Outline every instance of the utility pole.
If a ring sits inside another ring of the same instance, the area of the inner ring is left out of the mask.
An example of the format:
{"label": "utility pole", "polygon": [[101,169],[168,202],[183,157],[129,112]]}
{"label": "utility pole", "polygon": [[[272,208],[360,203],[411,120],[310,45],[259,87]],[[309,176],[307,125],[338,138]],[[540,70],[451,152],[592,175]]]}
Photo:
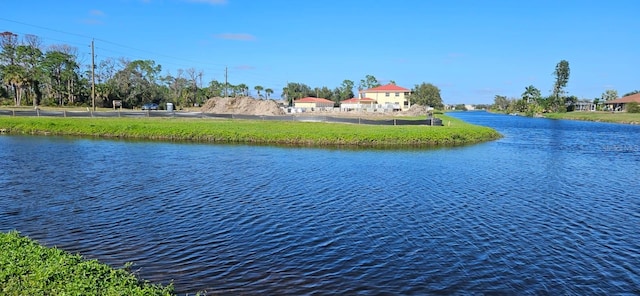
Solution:
{"label": "utility pole", "polygon": [[92,103],[93,111],[96,111],[95,98],[95,60],[94,45],[94,41],[92,38],[91,47],[92,62],[91,65],[91,76],[92,80],[91,91]]}
{"label": "utility pole", "polygon": [[228,70],[226,66],[225,69],[225,93],[224,91],[225,95],[225,99],[227,96],[228,80]]}

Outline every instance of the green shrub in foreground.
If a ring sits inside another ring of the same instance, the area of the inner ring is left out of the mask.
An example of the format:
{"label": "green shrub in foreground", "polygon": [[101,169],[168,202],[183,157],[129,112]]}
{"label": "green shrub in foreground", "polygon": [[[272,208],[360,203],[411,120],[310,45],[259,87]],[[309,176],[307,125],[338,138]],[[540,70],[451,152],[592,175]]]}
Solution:
{"label": "green shrub in foreground", "polygon": [[173,286],[164,287],[140,281],[132,274],[124,270],[112,268],[95,260],[85,260],[79,255],[73,255],[55,248],[47,248],[28,238],[20,235],[15,231],[7,233],[0,233],[0,295],[173,295]]}

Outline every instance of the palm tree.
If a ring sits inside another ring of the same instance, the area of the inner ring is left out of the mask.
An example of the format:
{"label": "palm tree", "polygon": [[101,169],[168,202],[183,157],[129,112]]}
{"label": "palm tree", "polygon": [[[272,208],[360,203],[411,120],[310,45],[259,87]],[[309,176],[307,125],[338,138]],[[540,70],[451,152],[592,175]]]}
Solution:
{"label": "palm tree", "polygon": [[253,88],[257,91],[257,94],[258,98],[261,98],[261,94],[260,92],[265,88],[261,87],[263,86],[257,85]]}
{"label": "palm tree", "polygon": [[539,90],[535,87],[532,85],[529,86],[525,88],[525,92],[522,94],[522,98],[527,102],[525,103],[532,103],[536,101],[541,95]]}
{"label": "palm tree", "polygon": [[24,87],[27,82],[26,74],[24,68],[17,65],[9,65],[3,68],[2,79],[3,77],[3,82],[11,87],[15,95],[14,100],[14,106],[20,106],[21,104],[22,96]]}
{"label": "palm tree", "polygon": [[238,85],[237,85],[239,93],[240,91],[241,96],[248,96],[248,92],[249,88],[246,84],[242,83]]}
{"label": "palm tree", "polygon": [[272,93],[273,95],[273,90],[269,88],[267,88],[266,90],[265,88],[266,98],[269,99],[269,97]]}

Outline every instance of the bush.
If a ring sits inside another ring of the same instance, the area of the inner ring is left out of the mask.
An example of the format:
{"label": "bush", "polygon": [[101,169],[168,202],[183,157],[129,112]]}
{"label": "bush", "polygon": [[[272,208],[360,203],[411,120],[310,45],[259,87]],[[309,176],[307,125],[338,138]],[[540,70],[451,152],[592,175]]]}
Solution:
{"label": "bush", "polygon": [[10,106],[14,104],[14,101],[11,99],[6,99],[2,98],[4,99],[0,99],[0,106]]}
{"label": "bush", "polygon": [[55,248],[47,248],[28,238],[21,235],[17,232],[13,231],[8,233],[0,233],[0,276],[0,294],[5,295],[173,295],[173,285],[164,287],[140,280],[133,274],[126,270],[112,268],[95,260],[87,260],[78,255],[73,255]]}
{"label": "bush", "polygon": [[629,102],[626,108],[626,109],[628,113],[640,113],[640,104],[639,104],[636,102],[631,102],[630,104]]}

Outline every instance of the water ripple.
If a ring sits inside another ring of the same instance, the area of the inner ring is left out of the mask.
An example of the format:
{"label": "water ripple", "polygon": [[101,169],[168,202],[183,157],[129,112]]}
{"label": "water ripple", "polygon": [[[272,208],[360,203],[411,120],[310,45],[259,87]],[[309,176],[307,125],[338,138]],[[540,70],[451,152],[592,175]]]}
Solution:
{"label": "water ripple", "polygon": [[[587,133],[595,127],[520,118],[487,117],[473,117],[496,125],[507,137],[495,142],[468,147],[422,151],[351,151],[287,148],[149,143],[30,137],[0,137],[0,187],[8,189],[0,192],[0,230],[16,229],[44,243],[104,261],[116,268],[133,261],[133,269],[144,279],[162,283],[173,281],[178,293],[303,295],[332,294],[610,294],[636,294],[640,285],[640,233],[635,229],[640,223],[640,200],[632,196],[640,187],[618,176],[640,176],[638,152],[597,151],[611,143]],[[605,131],[612,141],[636,141],[612,129]]]}

